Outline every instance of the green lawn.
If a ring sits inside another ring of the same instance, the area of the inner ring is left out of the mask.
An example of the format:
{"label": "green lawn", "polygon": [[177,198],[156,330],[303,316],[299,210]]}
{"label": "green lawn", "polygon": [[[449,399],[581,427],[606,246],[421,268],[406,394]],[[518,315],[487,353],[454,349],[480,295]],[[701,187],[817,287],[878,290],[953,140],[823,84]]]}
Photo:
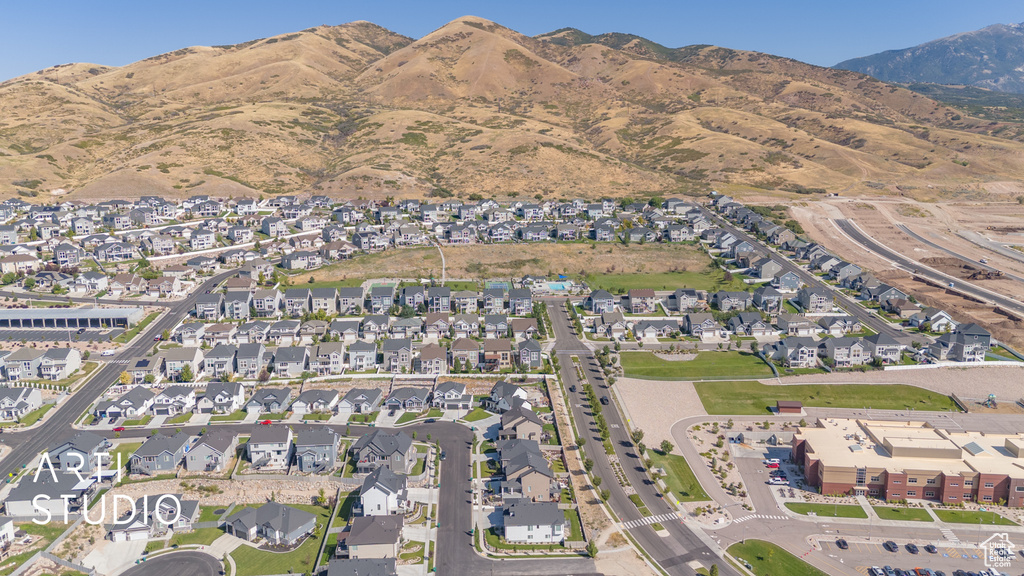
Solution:
{"label": "green lawn", "polygon": [[710,499],[698,482],[686,461],[682,456],[670,454],[666,455],[657,450],[648,450],[647,455],[651,460],[652,467],[664,468],[666,472],[665,480],[667,488],[678,500],[683,502],[694,501],[704,501]]}
{"label": "green lawn", "polygon": [[406,411],[396,420],[395,424],[403,424],[411,421],[423,416],[423,413],[410,411]]}
{"label": "green lawn", "polygon": [[852,408],[866,408],[897,410],[912,408],[923,411],[948,411],[957,408],[949,397],[908,385],[801,385],[771,386],[753,382],[699,382],[694,385],[708,414],[753,415],[768,414],[778,400],[797,400],[810,407]]}
{"label": "green lawn", "polygon": [[176,534],[171,538],[169,542],[171,546],[177,545],[179,546],[192,544],[201,545],[209,545],[225,533],[219,528],[200,528],[188,533]]}
{"label": "green lawn", "polygon": [[724,282],[724,272],[717,269],[709,274],[706,270],[681,272],[672,272],[649,274],[640,273],[634,274],[612,274],[588,275],[585,280],[591,289],[603,289],[613,293],[622,293],[631,289],[652,288],[658,290],[671,290],[679,288],[691,288],[710,291],[724,290],[743,291],[748,287],[734,273],[732,282]]}
{"label": "green lawn", "polygon": [[248,414],[244,411],[238,410],[240,411],[233,412],[229,414],[224,414],[211,416],[210,421],[239,421],[243,420]]}
{"label": "green lawn", "polygon": [[827,574],[806,563],[785,550],[773,544],[758,540],[746,540],[745,542],[733,544],[727,551],[737,559],[741,558],[749,564],[753,573],[758,576],[827,576]]}
{"label": "green lawn", "polygon": [[916,521],[923,522],[932,522],[933,520],[926,510],[919,508],[909,508],[886,506],[872,506],[878,517],[884,520]]}
{"label": "green lawn", "polygon": [[319,421],[328,420],[332,417],[332,413],[309,413],[302,416],[303,420],[308,421]]}
{"label": "green lawn", "polygon": [[405,561],[409,561],[413,564],[418,564],[423,562],[424,555],[426,551],[426,547],[424,542],[416,541],[408,541],[402,548],[399,554],[399,559]]}
{"label": "green lawn", "polygon": [[318,506],[304,505],[291,505],[295,508],[311,512],[317,515],[317,521],[321,528],[319,532],[320,537],[308,537],[297,549],[287,553],[277,553],[255,549],[248,546],[239,546],[231,555],[236,565],[235,576],[252,576],[273,574],[300,573],[312,571],[322,539],[330,520],[330,510]]}
{"label": "green lawn", "polygon": [[37,542],[33,547],[26,551],[19,554],[6,557],[0,565],[4,566],[0,571],[0,575],[5,575],[9,574],[26,562],[39,551],[44,549],[54,540],[70,527],[70,524],[66,525],[61,522],[55,522],[51,525],[38,525],[30,522],[30,523],[15,526],[15,530],[23,530],[30,534],[43,536],[43,539]]}
{"label": "green lawn", "polygon": [[359,490],[354,490],[354,491],[341,495],[342,502],[339,508],[338,515],[335,521],[335,525],[345,525],[351,516],[353,505],[359,500]]}
{"label": "green lawn", "polygon": [[575,509],[567,509],[562,511],[569,525],[569,532],[565,537],[566,540],[573,541],[579,541],[583,539],[583,535],[579,515]]}
{"label": "green lawn", "polygon": [[788,509],[799,514],[806,515],[813,513],[820,517],[829,517],[858,518],[862,519],[867,518],[867,514],[860,505],[836,505],[803,503],[787,502],[785,505]]}
{"label": "green lawn", "polygon": [[31,426],[37,422],[50,410],[57,405],[52,403],[44,405],[38,409],[28,413],[19,420],[20,423],[26,426]]}
{"label": "green lawn", "polygon": [[426,415],[427,418],[439,418],[443,416],[443,411],[439,408],[430,408]]}
{"label": "green lawn", "polygon": [[145,425],[149,423],[153,419],[153,415],[146,415],[139,419],[126,420],[123,424],[125,426],[136,426]]}
{"label": "green lawn", "polygon": [[226,510],[228,508],[224,506],[200,506],[200,514],[198,522],[207,522],[219,520],[219,516],[215,512],[222,509]]}
{"label": "green lawn", "polygon": [[1000,515],[990,511],[984,511],[950,510],[935,508],[933,510],[938,518],[943,522],[954,523],[1013,526],[1019,525],[1018,524]]}
{"label": "green lawn", "polygon": [[188,423],[194,413],[188,412],[167,419],[164,424],[179,424]]}
{"label": "green lawn", "polygon": [[134,327],[124,332],[112,340],[115,342],[124,343],[128,343],[161,314],[158,311],[150,314],[142,321]]}
{"label": "green lawn", "polygon": [[773,376],[770,367],[758,357],[750,353],[742,352],[699,352],[695,359],[690,361],[671,361],[663,360],[648,352],[624,352],[619,356],[626,377],[662,380],[706,380],[740,378],[765,378]]}
{"label": "green lawn", "polygon": [[374,422],[377,418],[379,414],[379,411],[377,411],[367,414],[354,414],[350,415],[349,420],[347,420],[351,423],[367,423]]}
{"label": "green lawn", "polygon": [[483,409],[484,408],[477,407],[468,413],[463,419],[464,421],[469,422],[474,422],[485,419],[493,415],[493,414]]}
{"label": "green lawn", "polygon": [[499,550],[515,550],[519,551],[538,550],[564,550],[563,546],[555,544],[521,544],[523,543],[512,544],[505,541],[498,533],[498,528],[492,527],[485,532],[486,541],[490,546]]}
{"label": "green lawn", "polygon": [[119,453],[121,456],[122,467],[127,467],[130,457],[142,444],[141,442],[136,442],[132,443],[121,443],[109,451],[111,467],[112,469],[117,463]]}
{"label": "green lawn", "polygon": [[334,555],[337,547],[337,542],[338,534],[334,533],[328,535],[324,549],[324,551],[320,561],[322,565],[326,565]]}

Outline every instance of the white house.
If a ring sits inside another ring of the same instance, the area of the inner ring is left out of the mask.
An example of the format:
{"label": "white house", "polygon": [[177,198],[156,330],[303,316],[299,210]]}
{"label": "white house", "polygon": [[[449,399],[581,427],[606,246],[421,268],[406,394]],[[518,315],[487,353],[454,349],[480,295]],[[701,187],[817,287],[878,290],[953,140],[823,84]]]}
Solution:
{"label": "white house", "polygon": [[531,502],[527,499],[518,499],[509,502],[505,507],[503,513],[505,540],[512,543],[547,544],[561,543],[564,539],[566,519],[563,513],[555,502]]}
{"label": "white house", "polygon": [[376,469],[365,478],[360,491],[360,508],[364,516],[374,516],[404,513],[410,504],[407,491],[407,476],[396,474],[386,467],[381,467]]}

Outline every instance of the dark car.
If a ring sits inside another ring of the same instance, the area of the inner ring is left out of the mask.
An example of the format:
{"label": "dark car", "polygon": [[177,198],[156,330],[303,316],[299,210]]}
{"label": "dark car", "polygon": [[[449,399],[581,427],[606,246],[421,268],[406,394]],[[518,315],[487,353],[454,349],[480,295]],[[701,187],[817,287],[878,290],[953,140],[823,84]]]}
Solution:
{"label": "dark car", "polygon": [[575,393],[576,391],[576,385],[570,385],[569,390],[571,392]]}
{"label": "dark car", "polygon": [[112,417],[108,419],[108,424],[113,424],[117,421],[117,417]]}
{"label": "dark car", "polygon": [[905,545],[906,550],[912,554],[917,554],[919,553],[919,549],[916,545],[912,543],[909,543]]}
{"label": "dark car", "polygon": [[446,458],[446,451],[441,451],[440,456],[440,460],[444,461]]}
{"label": "dark car", "polygon": [[397,410],[393,409],[388,412],[388,416],[391,417],[395,416]]}
{"label": "dark car", "polygon": [[924,550],[931,554],[936,554],[938,551],[936,546],[932,544],[927,544],[929,545],[924,546]]}
{"label": "dark car", "polygon": [[894,553],[898,551],[899,547],[893,541],[889,540],[889,541],[884,542],[883,546],[886,550]]}
{"label": "dark car", "polygon": [[847,550],[849,547],[848,543],[843,539],[839,539],[837,540],[836,541],[836,545],[839,549],[843,550]]}
{"label": "dark car", "polygon": [[83,334],[86,330],[86,328],[81,328],[75,333],[79,334]]}
{"label": "dark car", "polygon": [[610,401],[608,397],[606,396],[602,396],[600,400],[601,404],[605,405],[609,405]]}

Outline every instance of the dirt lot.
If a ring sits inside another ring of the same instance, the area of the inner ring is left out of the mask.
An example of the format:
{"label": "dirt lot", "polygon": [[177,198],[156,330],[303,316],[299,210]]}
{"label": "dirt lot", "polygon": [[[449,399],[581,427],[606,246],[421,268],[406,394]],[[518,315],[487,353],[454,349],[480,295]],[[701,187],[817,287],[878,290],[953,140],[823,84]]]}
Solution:
{"label": "dirt lot", "polygon": [[[670,433],[671,426],[677,421],[687,417],[707,414],[691,382],[643,380],[623,377],[617,379],[614,386],[616,392],[625,404],[632,427],[644,430],[644,442],[650,446],[658,446],[664,439],[675,443]],[[673,398],[672,409],[663,409],[651,410],[649,406],[659,406],[664,398]]]}
{"label": "dirt lot", "polygon": [[[566,243],[516,243],[512,244],[485,244],[443,247],[447,278],[462,278],[483,279],[497,277],[518,277],[528,274],[550,275],[554,273],[574,274],[603,273],[652,273],[703,269],[709,262],[705,255],[692,246],[654,243],[641,245]],[[436,247],[422,247],[388,251],[378,254],[362,256],[312,272],[311,276],[317,281],[342,280],[357,278],[372,278],[384,276],[410,278],[441,277],[441,257]]]}
{"label": "dirt lot", "polygon": [[[860,228],[882,243],[924,264],[966,280],[977,271],[945,253],[920,242],[895,227],[897,223],[905,224],[917,234],[976,261],[986,257],[992,267],[1024,276],[1024,263],[981,248],[956,235],[956,230],[974,230],[995,237],[989,226],[1014,228],[1024,224],[1024,207],[1015,202],[993,204],[971,203],[919,203],[906,200],[844,199],[794,206],[792,212],[813,239],[822,243],[839,255],[873,271],[878,278],[912,294],[925,305],[943,308],[959,319],[976,322],[988,329],[999,339],[1018,347],[1024,347],[1024,323],[1011,320],[993,310],[991,306],[980,305],[949,290],[917,281],[910,274],[892,267],[890,262],[863,249],[851,242],[831,223],[831,219],[847,218],[855,221]],[[1005,278],[988,279],[975,277],[969,280],[978,286],[1018,299],[1024,288],[1019,282]]]}

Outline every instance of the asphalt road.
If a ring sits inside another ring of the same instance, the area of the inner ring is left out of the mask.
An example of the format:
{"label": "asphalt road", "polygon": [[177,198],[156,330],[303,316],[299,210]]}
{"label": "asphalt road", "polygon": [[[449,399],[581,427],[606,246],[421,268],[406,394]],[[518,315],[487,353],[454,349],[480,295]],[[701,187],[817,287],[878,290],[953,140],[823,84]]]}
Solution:
{"label": "asphalt road", "polygon": [[1018,301],[975,286],[960,279],[925,267],[921,264],[902,255],[880,244],[860,230],[857,226],[847,219],[836,219],[835,223],[843,232],[870,250],[909,270],[913,270],[917,275],[930,279],[943,285],[953,283],[956,290],[973,296],[983,301],[992,302],[1010,311],[1024,315],[1024,304]]}
{"label": "asphalt road", "polygon": [[108,363],[99,369],[93,377],[55,410],[50,413],[42,425],[29,431],[5,433],[0,440],[13,449],[0,463],[0,477],[6,477],[32,462],[42,451],[57,445],[73,435],[72,425],[82,414],[119,376],[124,369],[124,365],[112,361],[144,357],[151,347],[155,336],[174,327],[193,307],[198,296],[213,288],[235,272],[229,271],[215,276],[208,280],[189,297],[176,303],[164,314],[151,323],[131,345],[122,349],[117,355],[107,358]]}
{"label": "asphalt road", "polygon": [[162,554],[129,569],[120,575],[123,576],[215,576],[221,573],[223,566],[222,562],[203,552],[181,551]]}
{"label": "asphalt road", "polygon": [[154,301],[145,301],[143,304],[136,300],[109,299],[90,297],[74,297],[65,295],[61,295],[29,293],[17,291],[5,290],[7,291],[0,291],[0,297],[18,298],[23,300],[50,301],[64,303],[68,302],[86,304],[97,304],[117,305],[165,307],[170,308],[176,306],[175,302],[162,301],[158,300]]}
{"label": "asphalt road", "polygon": [[[893,327],[891,323],[879,317],[858,304],[852,299],[821,280],[820,278],[795,264],[787,258],[775,258],[782,266],[784,271],[795,273],[803,282],[809,286],[823,287],[833,292],[838,302],[842,303],[846,313],[858,319],[864,325],[869,327],[876,332],[887,334],[898,341],[909,343],[909,339],[907,335]],[[747,241],[759,247],[767,254],[772,254],[773,250],[759,240],[703,207],[699,207],[709,218],[717,222],[720,227],[730,232],[737,237]]]}
{"label": "asphalt road", "polygon": [[929,240],[918,234],[903,224],[898,224],[897,228],[913,238],[931,247],[965,262],[974,267],[982,269],[991,272],[1002,272],[1003,276],[1019,282],[1024,282],[1024,278],[1016,275],[999,270],[991,266],[972,259],[960,254],[933,241]]}
{"label": "asphalt road", "polygon": [[[598,397],[611,394],[594,355],[575,336],[565,306],[565,300],[548,308],[556,340],[555,350],[559,357],[563,381],[566,388],[566,399],[580,434],[586,438],[584,449],[586,456],[594,461],[594,474],[603,478],[602,488],[609,489],[609,504],[621,522],[643,518],[618,481],[610,460],[602,447],[602,442],[591,411],[571,359],[574,354],[579,358],[587,381],[592,385]],[[687,562],[698,561],[706,567],[718,563],[721,575],[735,575],[734,569],[721,559],[681,521],[661,522],[671,535],[666,538],[660,537],[649,524],[628,530],[642,548],[669,574],[694,575],[695,571],[688,566]],[[613,404],[602,411],[611,431],[611,441],[625,477],[654,516],[677,511],[661,498],[660,492],[643,471],[641,464],[620,414]],[[568,391],[573,384],[577,387],[575,393]]]}

